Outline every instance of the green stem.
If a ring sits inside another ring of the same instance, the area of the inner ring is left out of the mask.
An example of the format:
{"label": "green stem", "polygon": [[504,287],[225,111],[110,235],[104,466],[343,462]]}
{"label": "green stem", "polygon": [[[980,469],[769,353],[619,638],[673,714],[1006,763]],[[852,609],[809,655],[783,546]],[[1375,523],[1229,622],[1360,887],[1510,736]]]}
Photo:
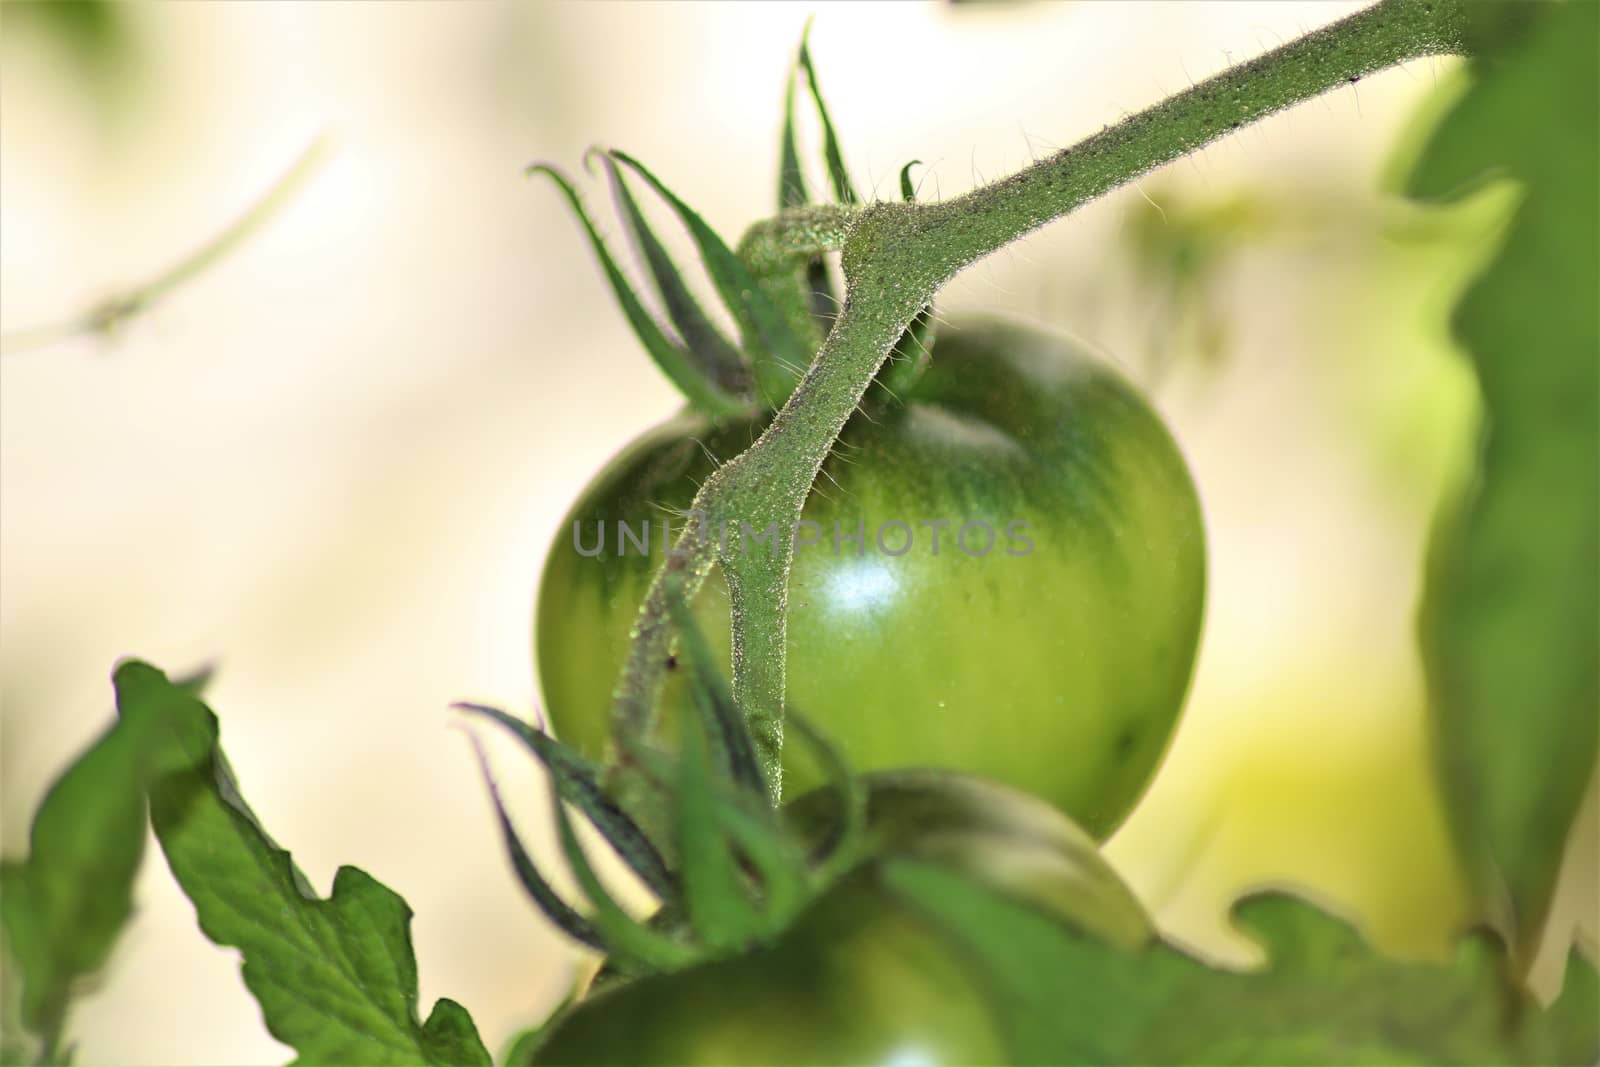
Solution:
{"label": "green stem", "polygon": [[66,321],[0,337],[0,351],[11,353],[33,349],[81,334],[109,334],[230,254],[270,221],[295,196],[331,152],[333,141],[326,133],[316,138],[267,192],[228,227],[149,282],[104,300],[83,314]]}
{"label": "green stem", "polygon": [[[640,613],[633,645],[614,695],[613,728],[625,766],[632,746],[648,733],[672,638],[664,591],[671,576],[684,576],[683,595],[692,596],[714,562],[721,561],[733,592],[734,692],[752,728],[776,798],[780,791],[787,576],[794,549],[791,538],[812,484],[829,450],[897,340],[940,287],[961,268],[1098,196],[1250,122],[1407,59],[1464,51],[1462,0],[1386,0],[1202,83],[1012,176],[940,205],[877,203],[855,213],[820,216],[795,211],[752,229],[742,248],[777,262],[824,247],[842,247],[846,289],[845,305],[811,367],[757,442],[708,477],[692,504],[705,518],[711,537],[687,532],[654,582]],[[776,523],[782,547],[764,554],[742,552],[741,520],[760,530]],[[735,533],[719,552],[717,532],[726,522]]]}
{"label": "green stem", "polygon": [[[859,207],[830,204],[801,206],[783,211],[779,216],[756,223],[742,237],[737,254],[796,335],[808,342],[808,350],[815,351],[823,340],[827,320],[819,316],[817,288],[822,254],[841,249],[850,220],[859,212]],[[766,367],[760,392],[775,408],[790,394],[804,367]],[[831,291],[823,300],[828,320],[834,314]],[[819,276],[826,289],[826,267]]]}
{"label": "green stem", "polygon": [[733,696],[736,705],[744,712],[756,753],[774,797],[781,796],[781,760],[786,667],[785,656],[772,651],[786,649],[787,581],[793,554],[792,539],[787,530],[780,530],[779,551],[767,557],[740,552],[724,557],[724,569],[729,591],[731,616],[743,621],[732,630]]}
{"label": "green stem", "polygon": [[1013,175],[947,202],[918,207],[917,260],[935,287],[972,262],[1121,185],[1273,113],[1412,58],[1465,53],[1465,0],[1386,0],[1213,77]]}
{"label": "green stem", "polygon": [[758,278],[802,264],[812,256],[842,249],[852,219],[861,212],[858,206],[826,204],[804,206],[785,211],[776,217],[752,224],[741,239],[738,255]]}

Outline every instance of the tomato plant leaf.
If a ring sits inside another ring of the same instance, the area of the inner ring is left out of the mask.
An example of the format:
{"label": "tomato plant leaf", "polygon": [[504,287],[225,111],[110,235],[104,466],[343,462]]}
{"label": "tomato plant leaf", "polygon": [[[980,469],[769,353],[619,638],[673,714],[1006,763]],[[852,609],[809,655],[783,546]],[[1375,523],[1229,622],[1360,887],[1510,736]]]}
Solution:
{"label": "tomato plant leaf", "polygon": [[1079,934],[1039,912],[944,869],[899,860],[885,867],[884,879],[909,905],[953,933],[995,988],[994,1005],[1014,1063],[1392,1064],[1397,1063],[1588,1064],[1600,1053],[1600,979],[1591,963],[1571,958],[1562,997],[1546,1011],[1507,980],[1501,943],[1486,933],[1466,938],[1450,964],[1400,962],[1372,952],[1350,926],[1289,895],[1263,894],[1236,903],[1234,921],[1266,950],[1266,965],[1249,973],[1214,969],[1162,942],[1134,953]]}
{"label": "tomato plant leaf", "polygon": [[556,183],[577,217],[625,315],[639,340],[660,370],[695,408],[710,417],[721,417],[742,411],[746,405],[739,397],[727,391],[703,370],[693,352],[670,337],[640,301],[593,222],[576,188],[564,174],[552,166],[535,164],[527,168],[527,174],[543,174]]}
{"label": "tomato plant leaf", "polygon": [[465,1009],[451,1000],[439,999],[426,1022],[418,1022],[416,966],[409,933],[410,910],[399,896],[363,871],[347,866],[337,871],[331,896],[318,899],[288,854],[268,836],[245,803],[219,744],[216,718],[194,693],[145,663],[129,662],[115,676],[119,713],[124,723],[169,723],[173,758],[149,784],[149,816],[174,876],[195,907],[201,929],[213,942],[242,951],[244,981],[260,1005],[267,1030],[299,1053],[298,1064],[488,1065],[491,1061]]}
{"label": "tomato plant leaf", "polygon": [[915,187],[911,180],[910,173],[913,167],[922,165],[922,160],[912,160],[904,165],[900,171],[899,182],[901,197],[904,202],[914,202],[916,198],[915,193]]}
{"label": "tomato plant leaf", "polygon": [[1504,929],[1524,959],[1531,958],[1546,917],[1568,833],[1594,767],[1600,736],[1600,607],[1594,591],[1600,584],[1600,325],[1594,299],[1600,288],[1600,164],[1600,86],[1595,41],[1600,35],[1600,8],[1591,2],[1550,5],[1473,5],[1474,35],[1484,49],[1471,65],[1472,84],[1431,135],[1409,179],[1408,192],[1419,198],[1450,198],[1487,179],[1511,178],[1522,195],[1498,254],[1460,300],[1452,324],[1479,378],[1484,412],[1475,480],[1440,521],[1431,551],[1421,631],[1435,725],[1434,746],[1457,838],[1487,915]]}
{"label": "tomato plant leaf", "polygon": [[[48,1063],[58,1057],[69,1005],[77,985],[103,967],[132,911],[132,885],[145,848],[145,790],[150,776],[162,767],[163,748],[170,745],[174,717],[185,709],[163,706],[135,720],[118,719],[53,782],[33,817],[28,858],[0,863],[0,922],[21,980],[20,1022],[40,1040],[42,1058]],[[197,691],[204,677],[188,684]]]}

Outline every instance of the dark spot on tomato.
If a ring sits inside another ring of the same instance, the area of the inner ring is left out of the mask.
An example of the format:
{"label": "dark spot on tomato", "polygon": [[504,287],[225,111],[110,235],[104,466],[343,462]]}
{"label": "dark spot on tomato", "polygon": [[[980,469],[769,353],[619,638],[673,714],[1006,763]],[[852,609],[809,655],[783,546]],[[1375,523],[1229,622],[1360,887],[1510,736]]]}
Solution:
{"label": "dark spot on tomato", "polygon": [[1132,727],[1127,727],[1117,737],[1114,748],[1115,755],[1119,760],[1128,758],[1133,752],[1138,740],[1138,731]]}
{"label": "dark spot on tomato", "polygon": [[669,655],[665,661],[665,669],[670,671],[676,669],[678,662],[676,655]]}

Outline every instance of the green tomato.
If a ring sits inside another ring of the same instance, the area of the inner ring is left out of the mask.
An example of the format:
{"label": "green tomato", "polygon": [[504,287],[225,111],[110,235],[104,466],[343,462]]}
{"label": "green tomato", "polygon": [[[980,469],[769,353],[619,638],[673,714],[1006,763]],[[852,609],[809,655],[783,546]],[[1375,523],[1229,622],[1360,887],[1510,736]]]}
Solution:
{"label": "green tomato", "polygon": [[[1048,799],[1099,839],[1116,827],[1140,796],[1168,744],[1187,689],[1201,625],[1205,561],[1201,514],[1188,470],[1161,420],[1119,375],[1067,339],[988,320],[941,330],[930,367],[900,403],[860,413],[846,426],[805,507],[788,587],[788,700],[834,740],[857,770],[916,765],[955,768],[995,779]],[[762,429],[761,420],[717,425],[687,413],[638,438],[602,471],[567,515],[545,565],[536,614],[536,650],[546,707],[559,735],[597,759],[606,750],[610,690],[620,671],[637,607],[665,551],[664,520],[678,533],[697,487],[719,462],[742,452]],[[726,584],[715,571],[694,604],[697,617],[727,665],[729,621]],[[820,773],[790,744],[785,752],[785,791],[792,794],[820,784]],[[682,671],[668,680],[660,707],[668,725],[692,706]]]}
{"label": "green tomato", "polygon": [[[913,768],[869,773],[859,778],[866,793],[866,853],[874,859],[906,859],[935,864],[1028,904],[1110,944],[1131,949],[1147,943],[1154,931],[1140,902],[1099,855],[1095,842],[1084,830],[1042,800],[987,779],[944,770]],[[837,791],[826,786],[796,799],[784,808],[785,822],[804,840],[822,845],[837,838],[843,814]]]}
{"label": "green tomato", "polygon": [[860,871],[817,900],[774,946],[669,974],[648,976],[600,989],[553,1023],[531,1060],[532,1064],[650,1067],[654,1065],[889,1065],[977,1064],[1006,1062],[1003,1040],[968,962],[942,932],[882,889],[875,869]]}
{"label": "green tomato", "polygon": [[[946,772],[915,770],[866,775],[868,847],[862,865],[822,895],[774,944],[681,971],[606,985],[553,1022],[531,1061],[538,1064],[740,1064],[838,1064],[924,1065],[1008,1062],[1006,1035],[990,979],[976,968],[955,931],[917,913],[881,882],[884,864],[900,861],[933,864],[1023,901],[1088,935],[1133,951],[1153,939],[1152,926],[1136,899],[1100,856],[1089,836],[1046,803],[994,783]],[[789,805],[785,816],[803,838],[827,837],[837,818],[836,794],[820,790]]]}

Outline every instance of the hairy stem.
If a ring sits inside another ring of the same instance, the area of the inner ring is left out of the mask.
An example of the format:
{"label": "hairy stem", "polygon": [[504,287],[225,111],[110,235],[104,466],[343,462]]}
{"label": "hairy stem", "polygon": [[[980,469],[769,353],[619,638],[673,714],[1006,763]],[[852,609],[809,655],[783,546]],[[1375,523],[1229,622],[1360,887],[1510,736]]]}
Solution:
{"label": "hairy stem", "polygon": [[1236,66],[1010,176],[946,202],[918,207],[918,259],[935,286],[943,283],[963,267],[1093,199],[1261,118],[1406,60],[1465,52],[1465,0],[1386,0],[1252,60]]}
{"label": "hairy stem", "polygon": [[773,218],[757,222],[747,230],[739,245],[739,256],[757,277],[786,269],[815,255],[842,249],[852,218],[861,210],[855,205],[822,204],[805,206],[788,210]]}
{"label": "hairy stem", "polygon": [[[625,669],[614,694],[613,730],[625,765],[630,748],[648,733],[672,638],[664,592],[675,575],[684,576],[683,595],[692,595],[715,562],[723,565],[733,595],[734,693],[753,731],[776,798],[780,791],[787,583],[796,524],[819,468],[886,356],[919,311],[959,269],[1122,184],[1267,115],[1408,59],[1464,51],[1462,0],[1385,0],[1377,5],[1220,74],[1010,177],[944,203],[931,205],[877,203],[857,212],[791,213],[753,228],[741,248],[747,255],[770,257],[769,270],[788,258],[842,245],[846,290],[845,305],[812,365],[760,439],[706,480],[692,505],[706,519],[701,531],[688,531],[654,582],[640,615]],[[779,541],[770,552],[746,551],[741,522],[760,532],[776,525]]]}

